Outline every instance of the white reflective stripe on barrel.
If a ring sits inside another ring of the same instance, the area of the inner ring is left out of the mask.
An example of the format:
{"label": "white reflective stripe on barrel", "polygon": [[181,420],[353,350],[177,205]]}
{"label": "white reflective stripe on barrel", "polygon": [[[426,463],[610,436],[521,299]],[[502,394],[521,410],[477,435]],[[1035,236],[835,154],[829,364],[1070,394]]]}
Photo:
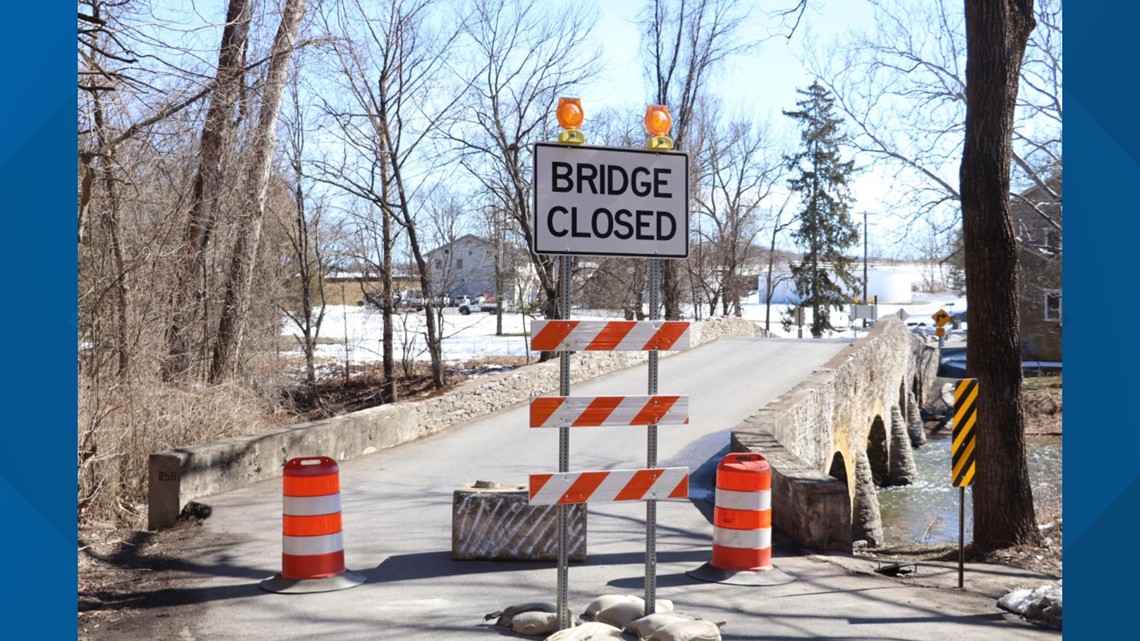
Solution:
{"label": "white reflective stripe on barrel", "polygon": [[333,534],[318,536],[299,537],[293,536],[283,536],[283,553],[292,556],[309,556],[327,554],[344,550],[342,531]]}
{"label": "white reflective stripe on barrel", "polygon": [[717,488],[715,492],[715,507],[739,510],[771,510],[771,492],[768,490],[749,492],[734,491]]}
{"label": "white reflective stripe on barrel", "polygon": [[713,539],[714,545],[726,547],[746,549],[763,549],[771,546],[771,529],[767,528],[755,530],[735,530],[718,527],[714,527],[714,535]]}
{"label": "white reflective stripe on barrel", "polygon": [[340,494],[309,497],[303,497],[283,496],[283,514],[291,516],[313,516],[331,514],[341,511],[341,504]]}

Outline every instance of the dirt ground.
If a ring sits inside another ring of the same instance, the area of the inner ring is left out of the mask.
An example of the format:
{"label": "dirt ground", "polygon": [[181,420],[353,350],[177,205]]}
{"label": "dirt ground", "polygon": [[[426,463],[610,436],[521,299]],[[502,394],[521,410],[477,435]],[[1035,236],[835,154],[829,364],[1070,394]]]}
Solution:
{"label": "dirt ground", "polygon": [[[174,582],[192,576],[180,568],[180,542],[194,535],[202,520],[208,517],[207,508],[191,505],[174,527],[156,533],[95,524],[80,525],[78,533],[78,641],[98,641],[121,638],[157,638],[170,630],[146,630],[148,622],[161,622],[182,604],[179,596],[170,589]],[[1020,567],[1058,577],[1062,576],[1062,514],[1039,515],[1041,543],[1005,549],[982,555],[966,549],[967,560]],[[1027,438],[1062,435],[1061,383],[1058,378],[1045,380],[1028,379],[1023,395]],[[377,388],[375,381],[368,385],[358,384],[329,389],[320,406],[297,399],[297,414],[299,418],[359,409],[369,403],[362,395],[374,395]],[[896,559],[904,562],[926,560],[957,561],[957,547],[944,545],[879,548],[862,552],[878,559]],[[469,364],[467,377],[489,368],[511,367],[520,364],[504,362],[492,364]],[[150,611],[158,616],[134,617],[139,611]]]}

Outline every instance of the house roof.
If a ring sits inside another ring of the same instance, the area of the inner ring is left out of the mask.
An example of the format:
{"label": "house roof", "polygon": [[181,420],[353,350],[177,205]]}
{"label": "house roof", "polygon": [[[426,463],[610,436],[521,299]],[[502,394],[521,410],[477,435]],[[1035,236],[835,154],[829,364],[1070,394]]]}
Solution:
{"label": "house roof", "polygon": [[469,243],[474,243],[484,245],[493,245],[493,240],[471,234],[466,234],[440,246],[428,251],[427,254],[429,256],[441,251],[448,249],[454,246]]}
{"label": "house roof", "polygon": [[[442,251],[448,250],[454,246],[472,243],[488,247],[493,247],[495,242],[493,239],[475,235],[476,234],[466,234],[426,252],[427,257]],[[509,242],[505,242],[506,247],[521,249],[517,244]]]}

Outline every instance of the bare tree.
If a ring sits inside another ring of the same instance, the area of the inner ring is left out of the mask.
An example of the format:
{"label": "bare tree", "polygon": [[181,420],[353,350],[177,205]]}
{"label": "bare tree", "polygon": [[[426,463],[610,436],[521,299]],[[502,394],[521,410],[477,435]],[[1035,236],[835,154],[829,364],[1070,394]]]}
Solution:
{"label": "bare tree", "polygon": [[100,209],[99,221],[106,234],[112,269],[109,282],[110,296],[114,300],[115,350],[118,356],[117,376],[121,379],[128,380],[130,360],[126,271],[120,225],[122,214],[117,167],[116,148],[108,121],[105,94],[115,90],[126,76],[110,69],[107,60],[130,61],[126,56],[117,54],[113,48],[118,44],[114,32],[108,28],[103,13],[103,2],[91,1],[89,14],[80,13],[80,43],[85,46],[86,76],[80,84],[80,89],[87,98],[91,124],[94,126],[96,150],[87,150],[80,156],[84,168],[80,191],[79,218],[79,239],[83,241],[85,224],[91,202],[94,182],[98,178],[106,194],[106,206]]}
{"label": "bare tree", "polygon": [[327,264],[326,240],[323,236],[325,204],[322,199],[315,199],[307,187],[314,181],[306,174],[307,168],[304,155],[306,142],[307,112],[301,98],[300,74],[295,70],[289,85],[289,110],[284,120],[284,130],[287,135],[287,160],[289,165],[294,215],[285,231],[290,248],[287,263],[292,268],[286,272],[292,276],[295,272],[296,298],[295,303],[282,305],[282,309],[301,333],[297,340],[305,358],[306,382],[312,389],[316,386],[315,351],[326,309],[324,286]]}
{"label": "bare tree", "polygon": [[[652,82],[654,103],[668,106],[673,116],[672,136],[676,150],[685,150],[698,102],[715,67],[733,55],[746,51],[757,43],[739,39],[751,5],[730,0],[652,0],[646,3],[643,39],[646,55],[646,73]],[[678,261],[664,261],[662,265],[662,290],[665,319],[680,319],[681,292]]]}
{"label": "bare tree", "polygon": [[[442,345],[431,274],[416,213],[416,194],[444,159],[430,148],[431,138],[441,119],[458,99],[462,91],[440,92],[442,71],[446,62],[445,54],[455,42],[456,31],[433,33],[427,26],[430,1],[391,0],[384,7],[384,16],[372,17],[359,2],[346,3],[335,18],[336,31],[346,34],[334,47],[341,78],[351,100],[347,106],[328,105],[327,112],[334,119],[343,141],[354,150],[358,158],[372,158],[364,172],[355,170],[347,162],[326,172],[334,176],[331,180],[349,192],[379,206],[386,225],[399,224],[415,264],[425,300],[426,339],[431,362],[433,386],[440,389],[446,384],[442,356]],[[391,275],[392,236],[390,227],[385,227],[382,250],[385,278]],[[386,281],[384,306],[387,314],[393,303],[390,281]],[[390,315],[385,319],[385,344],[390,346]],[[395,400],[394,375],[388,391],[390,400]],[[386,346],[385,369],[386,380],[391,366]],[[360,24],[360,30],[354,30],[351,24]]]}
{"label": "bare tree", "polygon": [[232,143],[237,120],[235,112],[243,79],[252,4],[247,0],[229,0],[219,53],[216,79],[201,133],[198,171],[194,177],[188,215],[185,223],[184,244],[177,262],[171,294],[171,317],[166,332],[167,356],[163,365],[164,379],[172,380],[185,378],[190,368],[190,348],[187,333],[197,317],[198,305],[205,295],[199,285],[201,274],[205,264],[205,251],[210,241],[218,214],[218,203],[222,180],[222,161]]}
{"label": "bare tree", "polygon": [[773,146],[766,128],[743,119],[720,122],[716,109],[705,107],[701,120],[711,120],[696,128],[705,134],[699,147],[700,153],[698,188],[694,198],[700,246],[711,249],[711,255],[703,271],[702,285],[706,292],[710,315],[715,313],[716,301],[720,301],[723,315],[741,315],[740,297],[748,291],[742,289],[746,268],[758,258],[758,249],[755,243],[765,221],[762,216],[768,210],[763,206],[782,175],[782,164],[779,153],[770,153]]}
{"label": "bare tree", "polygon": [[243,204],[243,215],[239,223],[236,241],[231,253],[209,377],[213,384],[232,377],[247,309],[259,249],[276,141],[281,100],[300,22],[305,12],[305,0],[285,0],[277,32],[272,45],[256,129],[253,133],[251,156],[248,162],[245,188],[248,198]]}
{"label": "bare tree", "polygon": [[553,257],[533,253],[531,145],[554,139],[554,109],[559,96],[571,95],[572,89],[596,73],[597,53],[585,50],[584,39],[593,25],[594,17],[570,6],[554,11],[542,11],[543,3],[536,0],[508,0],[502,3],[475,3],[474,13],[465,24],[466,45],[471,48],[470,63],[455,70],[463,78],[474,78],[467,100],[451,121],[448,136],[458,148],[462,165],[494,199],[494,207],[508,216],[526,241],[543,296],[543,314],[548,318],[558,318],[558,284]]}
{"label": "bare tree", "polygon": [[1018,259],[1009,194],[1018,89],[1022,58],[1035,24],[1032,0],[965,0],[967,54],[965,139],[961,167],[961,190],[968,305],[971,325],[986,329],[972,334],[966,350],[970,373],[979,380],[976,438],[977,483],[973,486],[974,524],[974,546],[985,551],[1039,540],[1024,445],[1024,416],[1021,398],[1022,385],[1017,294]]}
{"label": "bare tree", "polygon": [[771,331],[770,318],[772,302],[776,289],[782,284],[791,280],[790,272],[782,272],[777,274],[775,270],[778,256],[777,245],[779,235],[798,222],[798,215],[793,214],[788,219],[784,219],[784,213],[793,199],[794,194],[790,192],[773,217],[769,244],[767,252],[767,265],[765,275],[765,331]]}
{"label": "bare tree", "polygon": [[[940,213],[952,213],[939,223],[942,233],[953,227],[960,195],[956,174],[962,151],[964,113],[966,108],[966,37],[963,13],[955,3],[902,0],[874,0],[876,24],[873,30],[836,45],[825,63],[814,59],[810,66],[837,98],[837,104],[852,128],[854,146],[895,178],[913,223]],[[1025,203],[1059,233],[1061,224],[1050,213],[1049,204],[1061,201],[1047,182],[1061,170],[1061,129],[1062,111],[1061,0],[1043,0],[1036,5],[1037,27],[1031,34],[1020,76],[1012,147],[1013,181],[1019,193],[1035,185],[1048,202]],[[900,239],[909,233],[909,226],[901,226]]]}

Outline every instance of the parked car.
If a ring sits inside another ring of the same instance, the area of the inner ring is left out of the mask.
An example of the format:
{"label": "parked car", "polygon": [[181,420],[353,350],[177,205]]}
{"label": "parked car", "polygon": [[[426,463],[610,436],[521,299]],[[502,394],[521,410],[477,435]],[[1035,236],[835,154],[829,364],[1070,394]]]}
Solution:
{"label": "parked car", "polygon": [[966,376],[966,347],[951,347],[942,349],[940,355],[940,363],[937,372],[937,376],[941,377],[956,378],[962,378]]}
{"label": "parked car", "polygon": [[461,315],[468,315],[473,312],[493,312],[497,310],[498,304],[494,296],[480,295],[459,304],[458,308]]}
{"label": "parked car", "polygon": [[934,337],[936,326],[922,321],[907,320],[905,324],[908,329],[913,333],[926,340]]}
{"label": "parked car", "polygon": [[[948,347],[941,350],[939,367],[937,371],[937,376],[951,378],[963,378],[967,376],[967,355],[965,347]],[[1058,362],[1028,361],[1022,361],[1023,376],[1037,376],[1053,374],[1059,374],[1062,370],[1062,363]]]}

